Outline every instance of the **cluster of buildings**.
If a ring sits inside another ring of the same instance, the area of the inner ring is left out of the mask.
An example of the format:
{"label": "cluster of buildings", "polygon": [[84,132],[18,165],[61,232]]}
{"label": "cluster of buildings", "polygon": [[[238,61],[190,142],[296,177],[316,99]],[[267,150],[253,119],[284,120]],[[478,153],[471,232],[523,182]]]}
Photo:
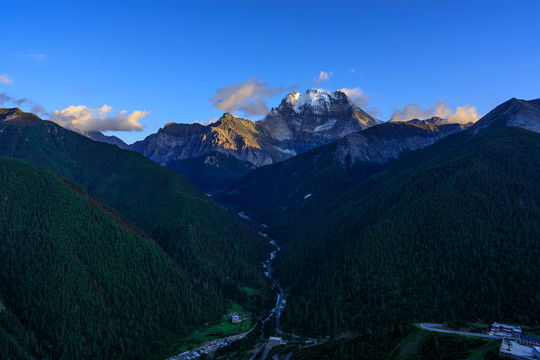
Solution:
{"label": "cluster of buildings", "polygon": [[503,341],[499,350],[499,355],[503,357],[522,360],[531,360],[540,359],[540,338],[526,335],[522,335],[521,327],[497,323],[494,323],[491,328],[490,335],[497,337],[502,337]]}

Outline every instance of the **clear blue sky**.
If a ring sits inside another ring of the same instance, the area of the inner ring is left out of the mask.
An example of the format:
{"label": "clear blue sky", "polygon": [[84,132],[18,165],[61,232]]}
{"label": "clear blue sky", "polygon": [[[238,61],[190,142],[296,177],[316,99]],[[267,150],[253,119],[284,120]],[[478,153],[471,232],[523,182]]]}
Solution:
{"label": "clear blue sky", "polygon": [[[314,87],[331,90],[358,87],[369,96],[369,107],[377,107],[379,120],[389,120],[393,110],[414,102],[427,109],[441,99],[453,108],[468,104],[483,114],[510,97],[529,99],[540,97],[540,0],[473,1],[237,1],[112,1],[2,1],[0,28],[0,92],[14,99],[26,99],[41,105],[50,112],[76,105],[99,108],[106,104],[113,107],[112,116],[121,110],[144,110],[152,112],[140,120],[143,132],[116,132],[118,136],[129,142],[141,139],[171,121],[180,122],[206,121],[220,116],[224,111],[215,108],[210,100],[219,88],[256,78],[274,88],[296,86],[299,91]],[[264,100],[270,107],[278,105],[286,90]],[[328,80],[315,82],[321,71],[332,73]],[[30,101],[20,106],[29,111]]]}

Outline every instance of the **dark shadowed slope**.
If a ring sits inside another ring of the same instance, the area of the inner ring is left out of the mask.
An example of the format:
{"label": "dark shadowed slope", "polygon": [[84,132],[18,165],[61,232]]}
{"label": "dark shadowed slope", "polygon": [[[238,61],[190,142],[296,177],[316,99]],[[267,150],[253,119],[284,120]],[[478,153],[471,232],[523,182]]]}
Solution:
{"label": "dark shadowed slope", "polygon": [[254,165],[247,161],[241,161],[232,155],[219,152],[213,152],[199,157],[182,160],[173,161],[167,164],[167,167],[185,176],[195,183],[203,191],[209,193],[214,193],[225,189],[230,186],[233,182],[255,169]]}
{"label": "dark shadowed slope", "polygon": [[124,358],[145,358],[158,349],[162,338],[173,332],[180,333],[197,320],[183,309],[201,306],[196,302],[201,296],[184,270],[180,267],[153,241],[111,209],[92,198],[78,186],[43,169],[20,160],[0,157],[0,282],[0,353],[2,358],[83,358],[87,359]]}
{"label": "dark shadowed slope", "polygon": [[329,200],[353,185],[357,181],[378,171],[407,152],[428,146],[448,135],[463,130],[462,126],[454,124],[436,126],[432,125],[419,125],[399,122],[401,123],[383,123],[346,136],[335,142],[294,157],[283,162],[259,168],[239,180],[217,198],[227,204],[241,210],[265,223],[270,223],[276,218],[282,217],[284,212],[292,214],[317,203]]}
{"label": "dark shadowed slope", "polygon": [[[274,234],[284,245],[277,261],[277,273],[285,286],[290,286],[290,297],[283,318],[286,326],[322,334],[334,334],[349,330],[366,333],[418,321],[442,321],[459,319],[490,321],[496,319],[528,325],[538,325],[539,309],[540,291],[536,285],[540,280],[540,242],[540,134],[519,128],[506,126],[513,115],[507,111],[506,102],[478,122],[479,127],[489,120],[481,131],[469,130],[448,137],[425,149],[410,153],[381,172],[360,182],[330,202],[311,207],[293,222],[283,219]],[[540,111],[530,111],[526,119],[528,124],[540,121]],[[517,105],[511,112],[520,113],[523,108]],[[523,102],[524,107],[529,108],[530,102]]]}

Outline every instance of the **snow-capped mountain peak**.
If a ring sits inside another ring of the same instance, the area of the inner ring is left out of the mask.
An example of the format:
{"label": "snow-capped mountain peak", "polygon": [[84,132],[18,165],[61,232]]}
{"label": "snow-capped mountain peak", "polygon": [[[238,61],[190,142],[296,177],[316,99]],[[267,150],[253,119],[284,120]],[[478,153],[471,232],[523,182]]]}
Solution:
{"label": "snow-capped mountain peak", "polygon": [[320,89],[308,89],[305,93],[291,92],[286,99],[286,103],[290,105],[296,113],[300,113],[306,104],[315,110],[319,108],[324,111],[330,108],[331,103],[336,102],[340,103],[346,101],[348,102],[348,97],[340,91],[331,92]]}

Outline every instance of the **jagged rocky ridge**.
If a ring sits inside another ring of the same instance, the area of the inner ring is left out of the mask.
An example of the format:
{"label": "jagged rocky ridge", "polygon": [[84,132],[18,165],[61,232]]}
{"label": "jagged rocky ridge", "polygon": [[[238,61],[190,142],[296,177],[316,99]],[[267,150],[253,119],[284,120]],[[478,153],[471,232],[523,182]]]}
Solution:
{"label": "jagged rocky ridge", "polygon": [[194,124],[180,124],[170,123],[156,133],[128,147],[161,164],[166,164],[175,160],[181,160],[201,156],[214,151],[230,154],[241,160],[250,162],[256,166],[260,166],[278,162],[328,143],[351,133],[359,131],[379,123],[374,118],[352,103],[345,93],[337,91],[331,93],[323,90],[310,89],[303,94],[292,92],[285,98],[277,108],[273,108],[265,118],[256,122],[236,117],[226,112],[217,122],[208,125]]}

